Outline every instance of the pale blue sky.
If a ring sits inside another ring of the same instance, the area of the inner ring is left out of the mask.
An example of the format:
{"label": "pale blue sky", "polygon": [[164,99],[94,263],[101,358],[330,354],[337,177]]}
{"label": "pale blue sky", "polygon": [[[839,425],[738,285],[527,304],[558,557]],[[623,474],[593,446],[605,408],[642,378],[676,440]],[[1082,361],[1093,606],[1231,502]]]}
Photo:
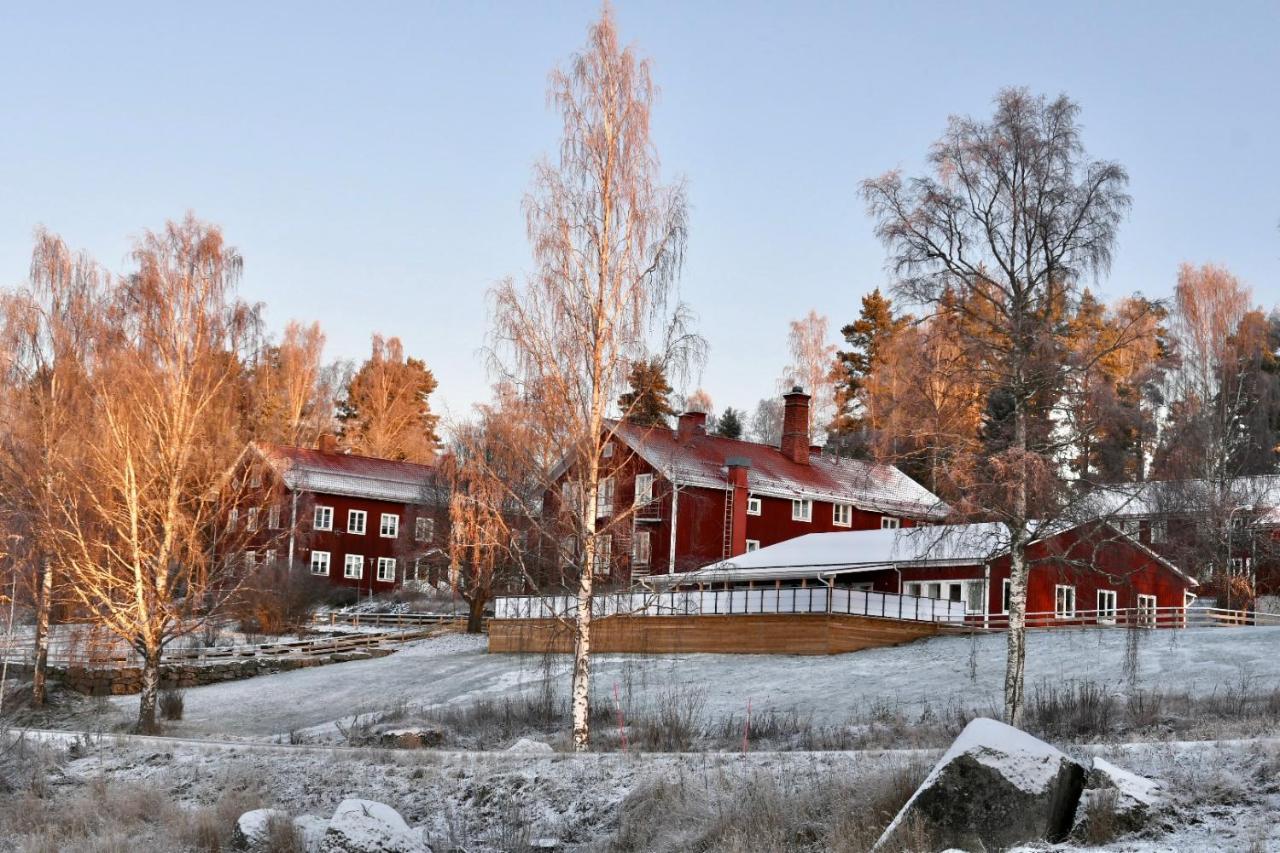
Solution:
{"label": "pale blue sky", "polygon": [[[267,302],[273,326],[292,318],[322,321],[332,357],[361,357],[373,331],[399,335],[441,380],[435,406],[459,414],[487,394],[488,379],[476,351],[484,340],[486,287],[529,266],[520,203],[534,161],[556,145],[556,123],[545,107],[546,73],[580,46],[598,3],[4,3],[0,22],[0,283],[15,284],[26,274],[33,227],[41,223],[120,270],[132,235],[189,211],[220,224],[246,257],[245,295]],[[1180,261],[1214,261],[1233,268],[1268,308],[1280,300],[1280,3],[697,3],[618,1],[621,34],[651,59],[662,91],[654,131],[667,174],[686,176],[693,210],[683,288],[712,347],[702,382],[717,404],[748,408],[770,393],[784,362],[786,321],[813,308],[831,316],[834,331],[856,314],[860,295],[885,281],[882,254],[856,192],[858,180],[897,166],[915,171],[950,113],[986,114],[997,89],[1014,84],[1079,100],[1091,153],[1120,161],[1130,170],[1134,209],[1123,227],[1108,291],[1168,295]]]}

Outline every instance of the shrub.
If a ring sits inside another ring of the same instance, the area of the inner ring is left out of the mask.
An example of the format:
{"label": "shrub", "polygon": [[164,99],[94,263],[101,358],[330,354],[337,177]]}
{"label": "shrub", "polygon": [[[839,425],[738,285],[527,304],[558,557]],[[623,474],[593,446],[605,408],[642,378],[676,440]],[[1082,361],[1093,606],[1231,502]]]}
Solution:
{"label": "shrub", "polygon": [[705,690],[689,687],[676,687],[659,692],[652,715],[641,717],[636,723],[634,741],[637,748],[650,751],[682,752],[690,750],[702,733],[703,713],[706,702]]}
{"label": "shrub", "polygon": [[326,579],[313,576],[306,572],[290,570],[287,565],[277,564],[259,568],[243,587],[233,605],[232,611],[239,620],[241,629],[246,634],[274,636],[297,631],[310,623],[316,609],[331,597],[331,589]]}
{"label": "shrub", "polygon": [[183,718],[185,699],[185,691],[179,688],[163,689],[159,696],[159,707],[163,719],[173,721],[181,720]]}

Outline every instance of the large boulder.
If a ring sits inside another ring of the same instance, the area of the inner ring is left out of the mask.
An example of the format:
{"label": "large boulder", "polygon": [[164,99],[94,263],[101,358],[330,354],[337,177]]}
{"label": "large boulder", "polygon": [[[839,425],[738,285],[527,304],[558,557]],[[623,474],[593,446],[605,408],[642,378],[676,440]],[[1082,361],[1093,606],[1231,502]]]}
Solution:
{"label": "large boulder", "polygon": [[411,829],[399,814],[391,807],[374,801],[358,799],[346,799],[340,804],[329,822],[319,848],[320,853],[431,853],[420,831]]}
{"label": "large boulder", "polygon": [[[1084,786],[1077,809],[1075,835],[1082,838],[1123,834],[1137,831],[1148,825],[1151,820],[1167,810],[1169,805],[1159,783],[1134,774],[1099,758],[1094,758],[1085,779]],[[1108,825],[1089,827],[1090,821],[1103,821]]]}
{"label": "large boulder", "polygon": [[933,849],[996,850],[1036,840],[1062,841],[1071,831],[1087,768],[1054,747],[1022,731],[995,720],[980,717],[966,727],[882,835],[873,850],[882,851]]}

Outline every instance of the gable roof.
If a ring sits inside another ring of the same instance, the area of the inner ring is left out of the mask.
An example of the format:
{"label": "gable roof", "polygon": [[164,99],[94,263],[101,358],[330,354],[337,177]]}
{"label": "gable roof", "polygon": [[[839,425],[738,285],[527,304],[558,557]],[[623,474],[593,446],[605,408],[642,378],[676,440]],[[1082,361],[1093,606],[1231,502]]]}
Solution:
{"label": "gable roof", "polygon": [[821,454],[810,454],[808,465],[794,462],[774,446],[700,433],[680,444],[676,430],[660,427],[646,427],[624,422],[609,422],[609,429],[651,466],[678,485],[723,489],[727,486],[724,469],[729,458],[738,457],[749,461],[748,486],[751,494],[789,499],[802,498],[847,502],[864,509],[900,514],[918,518],[944,518],[950,508],[939,498],[893,466]]}
{"label": "gable roof", "polygon": [[1092,516],[1123,518],[1201,513],[1216,507],[1220,509],[1239,509],[1254,508],[1260,511],[1280,507],[1280,475],[1258,475],[1229,478],[1219,484],[1203,479],[1110,484],[1096,487],[1085,498],[1084,506]]}
{"label": "gable roof", "polygon": [[286,487],[292,490],[405,503],[424,504],[440,502],[439,488],[433,467],[429,465],[342,453],[325,453],[317,450],[287,446],[255,444],[260,454],[277,473]]}
{"label": "gable roof", "polygon": [[[812,533],[718,562],[693,572],[650,576],[647,581],[660,585],[826,577],[910,566],[963,566],[980,564],[1007,553],[1007,530],[1002,523],[987,522],[892,529]],[[1104,522],[1105,526],[1121,540],[1135,547],[1149,557],[1194,585],[1199,585],[1171,562],[1119,529]],[[1054,524],[1045,524],[1032,534],[1034,542],[1053,537],[1070,529]]]}

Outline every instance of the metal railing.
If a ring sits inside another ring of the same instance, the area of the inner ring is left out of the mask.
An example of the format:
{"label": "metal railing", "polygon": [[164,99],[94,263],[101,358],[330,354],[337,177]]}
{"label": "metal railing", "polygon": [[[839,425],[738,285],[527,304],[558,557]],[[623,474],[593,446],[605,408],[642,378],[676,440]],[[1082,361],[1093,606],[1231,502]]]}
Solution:
{"label": "metal railing", "polygon": [[[965,603],[913,596],[826,587],[699,590],[593,595],[592,617],[623,615],[632,616],[789,614],[802,615],[832,614],[866,616],[906,621],[964,623]],[[494,603],[494,619],[554,619],[572,618],[578,606],[574,596],[499,596]]]}

